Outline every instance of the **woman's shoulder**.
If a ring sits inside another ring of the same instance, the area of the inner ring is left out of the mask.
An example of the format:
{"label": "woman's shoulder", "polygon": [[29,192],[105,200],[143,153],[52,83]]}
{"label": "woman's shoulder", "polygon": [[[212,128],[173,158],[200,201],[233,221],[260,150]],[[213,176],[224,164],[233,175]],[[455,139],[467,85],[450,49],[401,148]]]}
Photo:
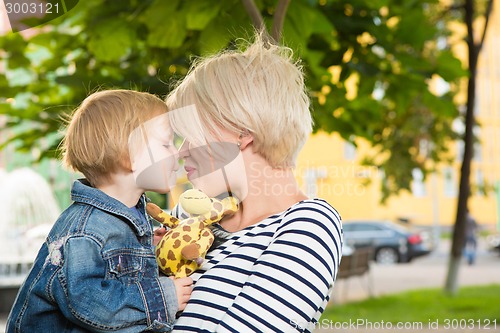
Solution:
{"label": "woman's shoulder", "polygon": [[317,198],[312,199],[306,199],[295,204],[283,213],[281,217],[281,225],[279,229],[297,229],[302,230],[311,228],[313,229],[334,230],[334,233],[341,234],[341,217],[337,210],[333,206],[323,199]]}
{"label": "woman's shoulder", "polygon": [[321,214],[323,216],[332,218],[339,221],[342,219],[338,211],[329,203],[325,200],[320,198],[315,198],[313,199],[309,199],[303,200],[291,206],[288,210],[284,212],[287,217],[299,215],[308,216]]}

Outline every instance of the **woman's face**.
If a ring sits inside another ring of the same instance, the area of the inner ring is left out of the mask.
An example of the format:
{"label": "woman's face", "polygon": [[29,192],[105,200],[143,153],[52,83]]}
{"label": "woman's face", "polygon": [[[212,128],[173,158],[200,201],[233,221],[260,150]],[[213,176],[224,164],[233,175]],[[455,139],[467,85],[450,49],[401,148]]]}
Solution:
{"label": "woman's face", "polygon": [[208,196],[215,196],[228,192],[236,192],[240,188],[242,183],[246,183],[246,175],[243,161],[240,150],[237,144],[237,137],[232,136],[226,137],[224,136],[222,140],[214,141],[201,145],[196,145],[185,140],[179,150],[180,157],[184,159],[184,168],[187,173],[187,177],[194,187],[204,191]]}

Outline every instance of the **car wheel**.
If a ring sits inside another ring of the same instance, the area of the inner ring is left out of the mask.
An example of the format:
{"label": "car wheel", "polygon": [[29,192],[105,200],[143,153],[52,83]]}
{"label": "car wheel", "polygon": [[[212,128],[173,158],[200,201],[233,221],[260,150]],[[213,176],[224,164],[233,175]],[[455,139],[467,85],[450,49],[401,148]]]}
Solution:
{"label": "car wheel", "polygon": [[375,258],[376,262],[380,264],[394,264],[398,262],[399,260],[399,256],[397,250],[394,249],[389,247],[383,247],[385,248],[380,248],[376,253]]}

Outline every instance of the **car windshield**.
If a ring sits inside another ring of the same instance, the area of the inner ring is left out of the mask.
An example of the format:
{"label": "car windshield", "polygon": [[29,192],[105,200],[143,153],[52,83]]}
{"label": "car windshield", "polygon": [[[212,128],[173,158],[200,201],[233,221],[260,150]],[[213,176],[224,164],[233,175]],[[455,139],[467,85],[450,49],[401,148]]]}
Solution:
{"label": "car windshield", "polygon": [[397,230],[401,232],[409,232],[409,227],[403,226],[399,224],[397,224],[393,222],[387,222],[389,221],[385,222],[384,221],[384,225],[388,226],[389,227]]}

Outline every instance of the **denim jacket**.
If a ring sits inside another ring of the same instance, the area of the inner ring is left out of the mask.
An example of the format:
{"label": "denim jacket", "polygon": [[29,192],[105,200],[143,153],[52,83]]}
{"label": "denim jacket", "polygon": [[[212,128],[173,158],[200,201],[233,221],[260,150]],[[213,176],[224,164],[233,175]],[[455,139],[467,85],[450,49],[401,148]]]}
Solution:
{"label": "denim jacket", "polygon": [[[8,319],[6,333],[41,332],[45,333],[86,332],[167,332],[171,330],[178,308],[175,288],[172,280],[166,277],[160,277],[152,243],[153,235],[152,226],[148,219],[141,219],[123,204],[99,190],[91,187],[84,181],[75,181],[71,193],[74,203],[63,212],[53,227],[40,251],[26,280],[21,287]],[[145,215],[145,196],[143,195],[138,206],[138,211]]]}

